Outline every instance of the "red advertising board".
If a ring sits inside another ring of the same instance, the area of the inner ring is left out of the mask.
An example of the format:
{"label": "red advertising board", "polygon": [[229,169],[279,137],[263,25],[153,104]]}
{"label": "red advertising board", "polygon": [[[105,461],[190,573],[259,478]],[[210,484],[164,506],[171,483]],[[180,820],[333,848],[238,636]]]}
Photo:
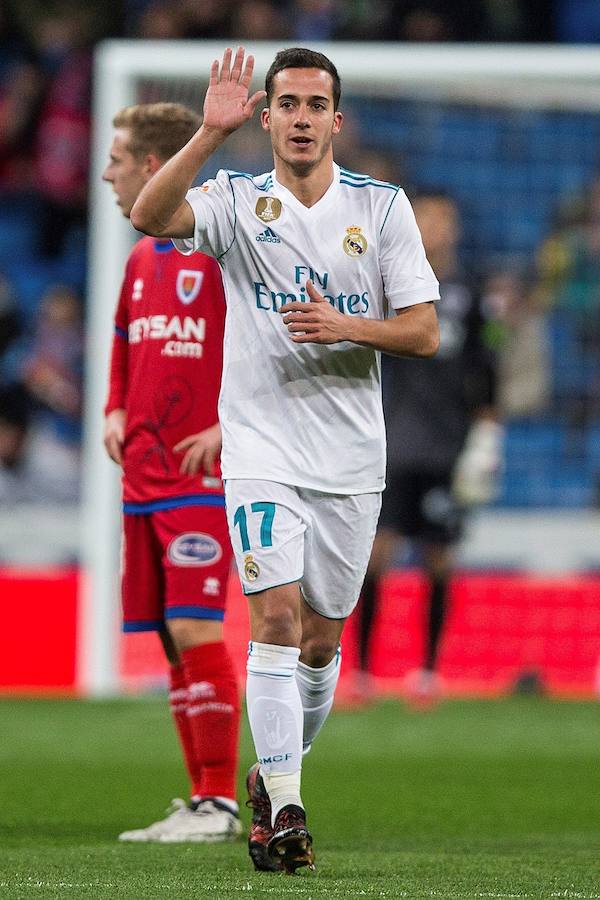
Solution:
{"label": "red advertising board", "polygon": [[[450,694],[494,695],[512,690],[522,677],[534,677],[550,694],[584,696],[594,694],[600,643],[600,575],[586,575],[558,578],[509,573],[464,573],[454,577],[449,615],[440,654],[440,673]],[[3,626],[0,630],[0,693],[75,693],[76,663],[78,574],[76,569],[31,570],[0,568],[0,608]],[[377,688],[382,692],[401,692],[402,679],[422,661],[425,584],[419,571],[392,572],[385,580],[373,634],[372,672]],[[165,668],[155,633],[119,636],[123,689],[138,690],[165,683]],[[247,601],[242,595],[236,579],[232,577],[225,633],[243,680],[248,636]],[[351,619],[344,634],[341,697],[356,660],[356,623]]]}

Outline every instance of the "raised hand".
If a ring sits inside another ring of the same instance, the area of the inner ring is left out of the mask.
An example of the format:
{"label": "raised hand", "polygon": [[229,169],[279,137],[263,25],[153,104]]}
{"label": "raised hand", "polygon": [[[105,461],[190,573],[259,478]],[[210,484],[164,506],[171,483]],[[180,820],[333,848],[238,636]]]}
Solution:
{"label": "raised hand", "polygon": [[219,129],[227,134],[233,132],[252,117],[257,105],[267,95],[263,89],[248,97],[254,65],[253,55],[248,56],[244,63],[245,50],[240,46],[236,52],[232,67],[232,51],[229,47],[224,52],[221,67],[217,59],[212,63],[208,90],[205,97],[203,127]]}

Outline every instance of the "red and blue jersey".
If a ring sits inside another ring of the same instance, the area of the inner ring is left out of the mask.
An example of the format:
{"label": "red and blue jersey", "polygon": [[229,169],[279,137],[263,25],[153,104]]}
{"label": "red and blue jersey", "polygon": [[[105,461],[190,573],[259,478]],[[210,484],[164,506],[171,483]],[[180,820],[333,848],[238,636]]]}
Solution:
{"label": "red and blue jersey", "polygon": [[143,513],[177,506],[221,503],[223,491],[219,467],[210,477],[201,472],[194,476],[182,475],[179,470],[184,453],[173,453],[173,447],[184,438],[214,425],[218,420],[217,405],[221,379],[225,302],[220,270],[215,260],[201,253],[184,258],[167,242],[145,237],[138,242],[129,256],[116,314],[111,363],[109,392],[105,414],[122,407],[126,412],[126,429],[123,453],[123,495],[125,512]]}

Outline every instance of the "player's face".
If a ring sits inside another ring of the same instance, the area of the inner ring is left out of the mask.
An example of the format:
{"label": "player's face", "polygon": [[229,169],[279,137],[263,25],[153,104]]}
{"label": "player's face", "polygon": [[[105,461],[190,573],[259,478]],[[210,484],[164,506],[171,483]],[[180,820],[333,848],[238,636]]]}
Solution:
{"label": "player's face", "polygon": [[129,151],[130,135],[129,129],[116,129],[110,151],[110,158],[102,176],[103,180],[111,184],[119,206],[124,216],[129,217],[136,199],[149,177],[148,164],[146,158],[138,159]]}
{"label": "player's face", "polygon": [[278,72],[274,79],[274,91],[270,106],[262,112],[262,127],[270,132],[274,156],[299,174],[305,174],[311,171],[325,158],[332,159],[332,137],[339,132],[342,124],[342,114],[334,110],[332,79],[330,74],[317,68],[288,68]]}

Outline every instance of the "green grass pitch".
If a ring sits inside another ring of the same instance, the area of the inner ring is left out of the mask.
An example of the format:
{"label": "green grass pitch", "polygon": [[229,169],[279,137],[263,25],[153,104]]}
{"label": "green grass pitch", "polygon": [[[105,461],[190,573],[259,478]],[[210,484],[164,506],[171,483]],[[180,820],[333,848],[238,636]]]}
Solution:
{"label": "green grass pitch", "polygon": [[[526,698],[497,701],[448,702],[428,714],[409,713],[399,702],[387,701],[362,711],[334,712],[304,766],[303,793],[315,842],[317,870],[294,877],[253,873],[243,840],[230,845],[120,845],[114,838],[121,829],[145,825],[160,816],[172,796],[185,796],[185,781],[164,698],[102,702],[4,700],[0,704],[0,898],[10,900],[38,898],[174,900],[363,898],[600,898],[600,710],[595,703],[570,703]],[[250,740],[244,724],[240,773],[240,798],[246,766],[253,760]]]}

